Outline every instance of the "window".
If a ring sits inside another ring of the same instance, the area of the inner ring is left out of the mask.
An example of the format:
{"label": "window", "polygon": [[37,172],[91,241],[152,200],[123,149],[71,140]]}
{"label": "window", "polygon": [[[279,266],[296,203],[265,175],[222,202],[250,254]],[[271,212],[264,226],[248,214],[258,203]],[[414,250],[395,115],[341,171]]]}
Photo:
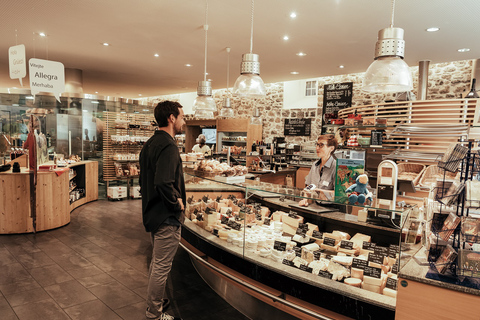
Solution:
{"label": "window", "polygon": [[305,97],[306,96],[316,96],[317,94],[317,82],[316,80],[314,81],[306,81]]}

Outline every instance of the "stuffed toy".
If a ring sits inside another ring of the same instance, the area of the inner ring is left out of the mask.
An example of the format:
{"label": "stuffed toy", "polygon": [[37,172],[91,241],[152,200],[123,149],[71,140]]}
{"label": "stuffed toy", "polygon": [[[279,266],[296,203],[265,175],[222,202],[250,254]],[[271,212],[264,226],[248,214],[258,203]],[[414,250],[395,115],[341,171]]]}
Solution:
{"label": "stuffed toy", "polygon": [[360,174],[356,179],[356,183],[347,188],[346,193],[352,192],[349,196],[349,204],[354,204],[359,203],[357,204],[363,205],[368,198],[371,202],[372,200],[372,196],[370,192],[369,192],[367,188],[368,182],[368,176],[365,174]]}

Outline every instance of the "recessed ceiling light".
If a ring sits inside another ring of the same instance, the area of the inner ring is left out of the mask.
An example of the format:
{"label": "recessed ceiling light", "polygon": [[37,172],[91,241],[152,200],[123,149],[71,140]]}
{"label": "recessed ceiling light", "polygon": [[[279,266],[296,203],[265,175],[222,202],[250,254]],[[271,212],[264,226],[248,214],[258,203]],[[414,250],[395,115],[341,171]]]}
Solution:
{"label": "recessed ceiling light", "polygon": [[435,32],[440,30],[440,28],[436,27],[429,27],[431,28],[427,28],[426,31],[429,32]]}
{"label": "recessed ceiling light", "polygon": [[289,38],[286,34],[283,38],[283,40],[289,40]]}
{"label": "recessed ceiling light", "polygon": [[189,64],[185,64],[186,67],[191,67],[193,65]]}
{"label": "recessed ceiling light", "polygon": [[111,45],[110,44],[105,42],[103,43],[102,44],[102,45],[107,46]]}
{"label": "recessed ceiling light", "polygon": [[459,52],[467,52],[471,50],[468,48],[462,48],[457,50]]}
{"label": "recessed ceiling light", "polygon": [[94,92],[97,94],[98,94],[98,91]]}
{"label": "recessed ceiling light", "polygon": [[142,96],[142,94],[139,94],[139,96]]}
{"label": "recessed ceiling light", "polygon": [[306,56],[306,53],[302,52],[300,52],[295,55],[299,56]]}
{"label": "recessed ceiling light", "polygon": [[154,54],[155,57],[159,57],[159,54],[157,53]]}
{"label": "recessed ceiling light", "polygon": [[289,73],[293,74],[291,75],[295,75],[299,74],[299,72],[293,71]]}
{"label": "recessed ceiling light", "polygon": [[344,65],[340,65],[339,68],[342,69],[344,68]]}
{"label": "recessed ceiling light", "polygon": [[292,18],[296,18],[297,16],[295,12],[291,12],[293,13],[290,13],[290,17]]}
{"label": "recessed ceiling light", "polygon": [[39,34],[41,37],[45,37],[46,35],[44,32],[40,32]]}

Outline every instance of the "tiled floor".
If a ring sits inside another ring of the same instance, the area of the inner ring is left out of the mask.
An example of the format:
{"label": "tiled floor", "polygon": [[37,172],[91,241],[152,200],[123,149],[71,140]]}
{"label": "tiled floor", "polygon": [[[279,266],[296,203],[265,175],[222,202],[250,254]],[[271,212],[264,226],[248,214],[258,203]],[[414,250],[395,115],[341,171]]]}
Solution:
{"label": "tiled floor", "polygon": [[[100,200],[80,207],[71,213],[71,224],[55,230],[33,234],[0,236],[0,316],[1,320],[18,319],[22,320],[91,319],[126,319],[130,320],[144,319],[148,265],[151,258],[151,247],[148,234],[144,231],[141,219],[141,200],[129,200],[118,202]],[[172,301],[169,312],[186,320],[221,319],[247,319],[212,291],[197,274],[190,261],[187,253],[179,247],[168,282],[166,295]]]}

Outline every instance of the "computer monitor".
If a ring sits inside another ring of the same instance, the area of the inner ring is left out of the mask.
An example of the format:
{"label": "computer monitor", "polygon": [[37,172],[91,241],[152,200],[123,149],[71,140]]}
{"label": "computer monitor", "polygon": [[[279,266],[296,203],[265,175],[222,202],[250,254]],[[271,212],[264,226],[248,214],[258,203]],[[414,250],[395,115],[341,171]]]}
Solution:
{"label": "computer monitor", "polygon": [[206,138],[206,144],[216,144],[216,139],[217,133],[216,128],[203,128],[202,130],[202,134],[204,134]]}

